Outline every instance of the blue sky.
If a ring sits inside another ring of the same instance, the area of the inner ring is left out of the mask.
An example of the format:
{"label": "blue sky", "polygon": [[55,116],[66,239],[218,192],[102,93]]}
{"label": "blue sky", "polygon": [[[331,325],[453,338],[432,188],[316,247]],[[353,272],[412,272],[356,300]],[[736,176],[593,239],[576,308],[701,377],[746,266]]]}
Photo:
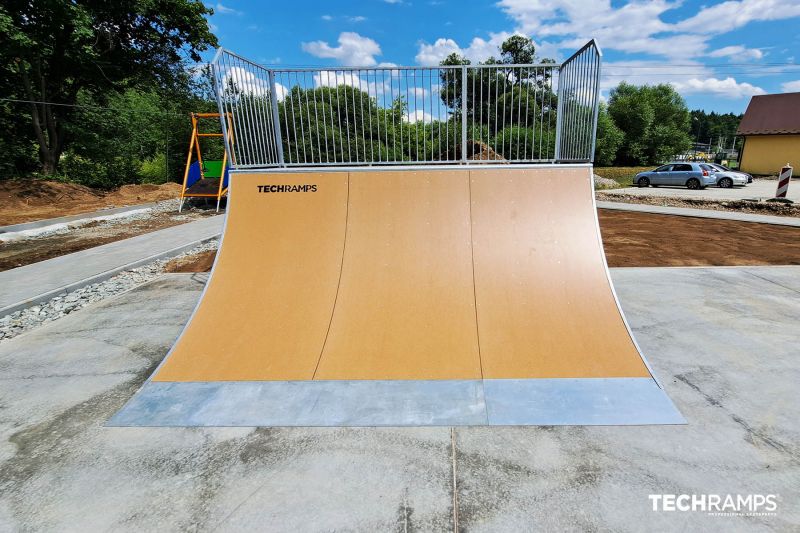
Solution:
{"label": "blue sky", "polygon": [[515,32],[533,38],[540,56],[563,60],[590,38],[596,38],[604,53],[603,94],[622,80],[637,84],[671,82],[694,110],[743,113],[752,95],[800,91],[800,0],[735,0],[706,2],[654,0],[619,1],[599,0],[504,0],[489,2],[458,0],[399,0],[262,2],[239,0],[227,0],[208,5],[216,11],[209,21],[222,46],[260,63],[284,66],[380,65],[431,65],[455,50],[476,61],[498,54],[497,46]]}

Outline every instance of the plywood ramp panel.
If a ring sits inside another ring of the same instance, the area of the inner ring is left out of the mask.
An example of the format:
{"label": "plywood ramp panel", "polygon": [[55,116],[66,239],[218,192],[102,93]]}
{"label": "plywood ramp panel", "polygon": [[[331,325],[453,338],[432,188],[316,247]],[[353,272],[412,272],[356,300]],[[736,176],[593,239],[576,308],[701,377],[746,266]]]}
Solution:
{"label": "plywood ramp panel", "polygon": [[[213,276],[194,316],[153,380],[159,381],[294,380],[311,380],[321,352],[334,305],[342,260],[347,214],[348,174],[344,172],[290,173],[236,174],[231,178],[231,192],[226,231]],[[314,185],[317,191],[295,192],[259,192],[258,185]]]}
{"label": "plywood ramp panel", "polygon": [[477,318],[484,375],[485,379],[510,378],[648,377],[649,373],[641,358],[618,309],[606,271],[593,202],[590,168],[538,169],[488,169],[471,171],[473,240]]}
{"label": "plywood ramp panel", "polygon": [[420,170],[414,171],[351,172],[350,177],[350,199],[345,253],[339,292],[330,330],[315,379],[331,380],[388,379],[479,379],[481,375],[475,316],[470,231],[469,175],[467,170]]}

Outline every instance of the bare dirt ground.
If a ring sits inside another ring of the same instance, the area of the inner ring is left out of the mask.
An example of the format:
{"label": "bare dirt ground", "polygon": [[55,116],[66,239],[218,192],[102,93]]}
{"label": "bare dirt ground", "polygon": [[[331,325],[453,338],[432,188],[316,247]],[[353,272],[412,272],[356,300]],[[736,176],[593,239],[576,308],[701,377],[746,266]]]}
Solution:
{"label": "bare dirt ground", "polygon": [[157,210],[147,215],[107,221],[95,221],[64,232],[25,240],[5,242],[0,241],[0,271],[6,270],[79,251],[173,226],[186,223],[216,214],[213,209],[184,208],[183,213],[177,214],[177,202],[174,209]]}
{"label": "bare dirt ground", "polygon": [[[599,216],[606,256],[610,267],[689,266],[784,265],[800,265],[800,228],[734,221],[618,211],[599,209]],[[167,272],[205,272],[211,269],[216,251],[212,250],[171,262],[167,267]]]}
{"label": "bare dirt ground", "polygon": [[661,206],[678,207],[724,211],[731,211],[766,215],[800,217],[800,205],[775,201],[764,201],[760,202],[741,200],[730,200],[726,201],[654,196],[637,196],[626,194],[609,194],[601,192],[596,192],[596,200],[614,202],[631,203]]}
{"label": "bare dirt ground", "polygon": [[0,185],[0,226],[15,224],[88,212],[106,208],[126,206],[178,198],[182,187],[178,183],[131,185],[126,185],[114,191],[100,191],[76,184],[39,180],[1,180]]}
{"label": "bare dirt ground", "polygon": [[610,267],[685,266],[785,265],[800,265],[800,228],[756,223],[608,210],[599,209],[600,224],[607,260]]}

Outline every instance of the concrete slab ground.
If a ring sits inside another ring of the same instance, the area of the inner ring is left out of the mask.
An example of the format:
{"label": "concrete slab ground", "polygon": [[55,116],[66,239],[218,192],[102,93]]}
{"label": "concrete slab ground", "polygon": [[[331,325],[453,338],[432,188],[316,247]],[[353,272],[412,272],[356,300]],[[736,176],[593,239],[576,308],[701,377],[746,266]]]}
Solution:
{"label": "concrete slab ground", "polygon": [[223,224],[224,216],[215,216],[149,233],[5,271],[0,273],[0,317],[66,292],[107,279],[117,273],[161,258],[173,256],[220,235]]}
{"label": "concrete slab ground", "polygon": [[[800,320],[800,267],[615,269],[611,271],[622,304],[645,354],[674,402],[689,421],[685,426],[597,427],[365,428],[116,428],[103,426],[158,365],[188,317],[203,287],[206,274],[169,275],[118,297],[101,302],[0,345],[0,530],[134,531],[231,530],[286,531],[532,531],[576,530],[661,531],[796,531],[800,526],[800,436],[796,323]],[[710,516],[703,512],[653,511],[649,494],[778,494],[775,516]]]}
{"label": "concrete slab ground", "polygon": [[[717,187],[709,187],[703,190],[690,190],[684,187],[672,187],[660,186],[656,188],[650,187],[646,188],[630,187],[615,189],[604,189],[602,193],[613,194],[629,194],[637,196],[646,196],[686,198],[695,198],[713,200],[739,200],[747,198],[771,198],[775,196],[777,185],[777,180],[756,179],[754,182],[744,187],[737,187],[729,189],[724,189]],[[792,178],[786,197],[795,202],[800,202],[800,179]]]}

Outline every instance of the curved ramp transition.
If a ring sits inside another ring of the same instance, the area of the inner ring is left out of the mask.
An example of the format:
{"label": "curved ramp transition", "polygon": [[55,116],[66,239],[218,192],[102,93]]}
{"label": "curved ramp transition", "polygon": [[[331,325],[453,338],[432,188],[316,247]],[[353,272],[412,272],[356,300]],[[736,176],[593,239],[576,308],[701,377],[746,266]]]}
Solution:
{"label": "curved ramp transition", "polygon": [[303,172],[236,173],[233,177],[224,240],[210,282],[189,324],[155,374],[111,423],[115,425],[408,425],[603,424],[683,423],[683,419],[651,375],[632,337],[615,298],[606,267],[595,212],[590,165],[534,167],[436,168]]}

